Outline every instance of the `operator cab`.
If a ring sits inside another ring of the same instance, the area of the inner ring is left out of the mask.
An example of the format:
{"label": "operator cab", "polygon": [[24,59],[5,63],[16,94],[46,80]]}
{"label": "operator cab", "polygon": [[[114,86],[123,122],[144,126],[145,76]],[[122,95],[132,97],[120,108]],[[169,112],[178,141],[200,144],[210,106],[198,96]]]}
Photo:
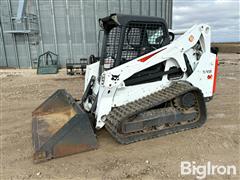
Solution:
{"label": "operator cab", "polygon": [[136,58],[155,50],[160,48],[170,43],[170,40],[167,25],[164,19],[156,17],[139,16],[131,15],[115,14],[111,14],[111,15],[101,19],[99,19],[99,23],[104,32],[103,44],[102,47],[101,60],[100,62],[101,66],[100,71],[108,70],[115,67],[130,61]]}

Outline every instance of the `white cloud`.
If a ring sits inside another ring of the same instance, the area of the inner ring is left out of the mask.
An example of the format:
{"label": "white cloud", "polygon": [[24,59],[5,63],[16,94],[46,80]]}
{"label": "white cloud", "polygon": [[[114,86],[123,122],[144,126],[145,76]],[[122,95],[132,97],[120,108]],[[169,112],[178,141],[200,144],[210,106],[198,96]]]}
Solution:
{"label": "white cloud", "polygon": [[182,28],[188,28],[195,24],[204,23],[209,24],[212,29],[212,41],[216,42],[225,41],[240,41],[240,27],[239,29],[240,21],[240,14],[239,10],[240,2],[237,0],[201,0],[203,1],[197,0],[173,0],[173,29]]}

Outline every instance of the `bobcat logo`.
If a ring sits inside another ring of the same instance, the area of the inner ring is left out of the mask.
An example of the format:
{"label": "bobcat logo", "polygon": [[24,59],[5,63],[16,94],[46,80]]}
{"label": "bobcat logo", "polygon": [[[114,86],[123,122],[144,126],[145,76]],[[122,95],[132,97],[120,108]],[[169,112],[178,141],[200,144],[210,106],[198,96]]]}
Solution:
{"label": "bobcat logo", "polygon": [[119,79],[120,74],[118,75],[112,75],[112,76],[111,80],[116,81],[120,80]]}

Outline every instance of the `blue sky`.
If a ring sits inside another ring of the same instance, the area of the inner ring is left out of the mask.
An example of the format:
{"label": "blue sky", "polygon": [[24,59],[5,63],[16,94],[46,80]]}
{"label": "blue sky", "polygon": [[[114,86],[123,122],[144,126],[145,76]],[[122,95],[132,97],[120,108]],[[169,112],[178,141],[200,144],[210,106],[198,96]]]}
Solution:
{"label": "blue sky", "polygon": [[240,41],[240,13],[239,9],[240,5],[240,0],[173,0],[173,29],[183,29],[188,28],[195,24],[205,23],[211,26],[212,30],[212,42],[233,42]]}

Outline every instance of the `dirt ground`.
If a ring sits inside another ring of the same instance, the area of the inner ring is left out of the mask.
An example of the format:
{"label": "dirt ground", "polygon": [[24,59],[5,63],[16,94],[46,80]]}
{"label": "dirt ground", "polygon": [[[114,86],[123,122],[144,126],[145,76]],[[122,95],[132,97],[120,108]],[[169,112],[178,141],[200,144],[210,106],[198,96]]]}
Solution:
{"label": "dirt ground", "polygon": [[167,179],[171,180],[176,179],[194,179],[194,176],[180,176],[180,165],[181,161],[194,161],[200,165],[204,165],[210,160],[212,164],[221,165],[236,165],[238,175],[234,176],[208,176],[207,179],[240,179],[239,173],[240,171],[240,113],[240,58],[239,54],[220,54],[220,59],[219,74],[217,82],[217,91],[213,100],[207,104],[208,112],[208,119],[205,125],[200,128],[175,134],[127,145],[120,145],[103,129],[97,133],[98,137],[99,149],[49,161],[44,163],[34,164],[32,160],[32,155],[33,151],[31,139],[31,112],[52,93],[59,88],[64,88],[75,97],[80,98],[82,94],[84,76],[73,77],[67,76],[64,69],[57,75],[36,75],[35,70],[0,70],[1,95],[0,99],[1,103],[1,122],[0,127],[1,145],[0,149],[1,153],[1,174],[0,179],[127,179]]}
{"label": "dirt ground", "polygon": [[213,43],[212,42],[211,47],[217,47],[219,50],[219,52],[224,53],[234,53],[239,52],[240,47],[240,43],[236,42],[237,43],[232,42],[234,43],[225,42],[227,43]]}

